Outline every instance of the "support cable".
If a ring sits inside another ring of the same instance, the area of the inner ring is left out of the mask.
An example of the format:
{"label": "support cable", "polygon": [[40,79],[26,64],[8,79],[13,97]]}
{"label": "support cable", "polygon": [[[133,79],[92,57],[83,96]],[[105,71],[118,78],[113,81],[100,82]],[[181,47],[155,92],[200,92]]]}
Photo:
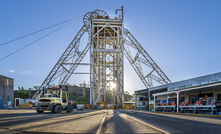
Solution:
{"label": "support cable", "polygon": [[1,44],[0,45],[1,46],[9,43],[23,38],[37,33],[51,28],[62,24],[73,20],[77,18],[84,16],[82,15],[77,17],[76,17],[62,22],[48,27],[37,31],[26,35],[22,36],[18,38],[16,38],[14,39]]}
{"label": "support cable", "polygon": [[23,47],[17,50],[2,58],[0,60],[1,61],[16,53],[29,46],[42,39],[55,32],[68,25],[82,17],[84,15],[77,17],[76,16],[75,20],[74,20],[63,26],[58,28],[58,29],[55,30],[45,35],[38,39]]}

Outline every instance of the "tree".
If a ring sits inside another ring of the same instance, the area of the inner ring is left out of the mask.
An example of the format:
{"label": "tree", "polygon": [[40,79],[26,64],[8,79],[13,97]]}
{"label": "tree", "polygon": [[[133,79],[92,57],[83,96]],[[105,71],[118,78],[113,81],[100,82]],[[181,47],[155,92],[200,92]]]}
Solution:
{"label": "tree", "polygon": [[16,93],[20,96],[22,97],[20,98],[27,99],[29,97],[29,93],[26,91],[22,91],[20,90]]}
{"label": "tree", "polygon": [[39,86],[33,86],[34,89],[37,90],[41,87]]}
{"label": "tree", "polygon": [[79,86],[82,87],[89,87],[89,86],[86,82],[85,84],[85,80],[84,83],[79,83]]}
{"label": "tree", "polygon": [[73,85],[69,83],[65,83],[67,84],[66,85],[71,86]]}
{"label": "tree", "polygon": [[25,90],[24,87],[18,87],[19,91],[17,93],[22,99],[26,99],[30,97],[31,96],[30,91],[32,90],[28,89],[30,90]]}
{"label": "tree", "polygon": [[89,104],[90,102],[90,89],[88,88],[83,87],[79,87],[71,90],[69,90],[69,99],[73,101],[73,103],[80,104]]}
{"label": "tree", "polygon": [[25,90],[24,87],[18,87],[19,91],[24,91]]}

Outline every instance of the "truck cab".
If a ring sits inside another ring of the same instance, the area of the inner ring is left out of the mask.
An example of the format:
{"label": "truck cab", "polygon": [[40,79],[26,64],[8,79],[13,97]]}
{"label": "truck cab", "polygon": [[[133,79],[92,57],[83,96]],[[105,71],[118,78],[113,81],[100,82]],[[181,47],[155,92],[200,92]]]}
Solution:
{"label": "truck cab", "polygon": [[56,88],[50,88],[46,89],[47,93],[45,95],[44,90],[42,96],[43,97],[40,97],[37,103],[37,105],[36,109],[37,113],[42,113],[46,110],[48,110],[52,112],[53,113],[61,113],[62,111],[71,112],[73,111],[73,107],[70,105],[68,105],[69,99],[69,97],[68,86],[59,86],[59,88],[55,87]]}

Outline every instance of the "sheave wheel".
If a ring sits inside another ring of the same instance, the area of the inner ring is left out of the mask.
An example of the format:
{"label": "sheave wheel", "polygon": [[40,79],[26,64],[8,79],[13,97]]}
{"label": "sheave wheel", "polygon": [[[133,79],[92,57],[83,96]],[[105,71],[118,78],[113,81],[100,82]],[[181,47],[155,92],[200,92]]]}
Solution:
{"label": "sheave wheel", "polygon": [[57,105],[55,108],[55,113],[61,113],[61,112],[63,109],[61,105]]}
{"label": "sheave wheel", "polygon": [[45,111],[40,111],[38,106],[36,109],[37,113],[43,113]]}

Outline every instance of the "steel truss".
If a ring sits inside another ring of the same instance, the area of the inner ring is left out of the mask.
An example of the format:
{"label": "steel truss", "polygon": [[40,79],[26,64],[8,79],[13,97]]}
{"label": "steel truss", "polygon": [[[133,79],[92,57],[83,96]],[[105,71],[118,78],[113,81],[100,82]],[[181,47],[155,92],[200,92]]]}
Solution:
{"label": "steel truss", "polygon": [[[140,78],[143,83],[146,87],[147,88],[153,87],[153,83],[152,80],[154,80],[160,83],[160,84],[164,84],[171,83],[171,82],[169,79],[159,67],[149,55],[143,48],[130,32],[125,27],[124,31],[125,39],[125,55],[128,60]],[[147,67],[152,69],[149,73],[145,75],[142,68],[141,63],[144,65],[145,65],[145,70],[146,68]],[[134,58],[133,57],[130,51],[130,47],[135,49],[136,50],[136,54]],[[156,72],[158,76],[157,76],[152,73]]]}
{"label": "steel truss", "polygon": [[[66,84],[67,81],[74,72],[78,65],[84,57],[88,51],[90,47],[90,43],[88,43],[84,50],[81,53],[79,50],[79,42],[84,33],[88,31],[90,27],[86,26],[82,26],[82,27],[70,44],[58,61],[54,67],[44,81],[40,87],[36,92],[32,98],[37,100],[39,98],[43,91],[43,88],[46,88],[51,87],[52,82],[57,79],[59,79],[59,85]],[[70,63],[72,64],[69,64]]]}
{"label": "steel truss", "polygon": [[91,75],[90,79],[91,83],[91,104],[97,104],[97,102],[104,102],[105,100],[105,90],[109,88],[113,90],[114,92],[114,103],[121,107],[123,106],[124,96],[123,73],[123,54],[124,50],[123,45],[123,24],[122,26],[123,20],[121,19],[92,19],[91,24],[90,22],[90,27],[92,27],[91,38],[90,58],[91,67],[90,71]]}
{"label": "steel truss", "polygon": [[[124,54],[146,87],[147,88],[154,86],[153,85],[152,79],[162,84],[171,83],[171,82],[168,78],[148,54],[128,30],[123,27],[123,18],[118,18],[110,19],[107,14],[107,13],[101,10],[96,10],[88,13],[83,17],[84,24],[66,50],[56,64],[44,81],[33,97],[33,99],[38,99],[43,91],[43,87],[50,87],[53,81],[59,79],[59,84],[66,84],[66,83],[72,74],[79,74],[75,71],[78,65],[89,65],[89,64],[85,63],[80,63],[90,48],[90,50],[90,105],[94,104],[95,105],[99,102],[105,102],[105,90],[109,89],[113,89],[114,99],[114,103],[119,107],[123,107],[124,101]],[[88,32],[89,38],[88,43],[85,48],[81,53],[79,50],[79,42],[81,38],[85,32]],[[144,65],[145,69],[148,68],[153,69],[146,75],[144,74],[142,66]],[[130,48],[136,49],[136,54],[134,58],[131,53]],[[81,74],[86,74],[88,73],[82,72]],[[152,74],[156,71],[156,75]]]}

